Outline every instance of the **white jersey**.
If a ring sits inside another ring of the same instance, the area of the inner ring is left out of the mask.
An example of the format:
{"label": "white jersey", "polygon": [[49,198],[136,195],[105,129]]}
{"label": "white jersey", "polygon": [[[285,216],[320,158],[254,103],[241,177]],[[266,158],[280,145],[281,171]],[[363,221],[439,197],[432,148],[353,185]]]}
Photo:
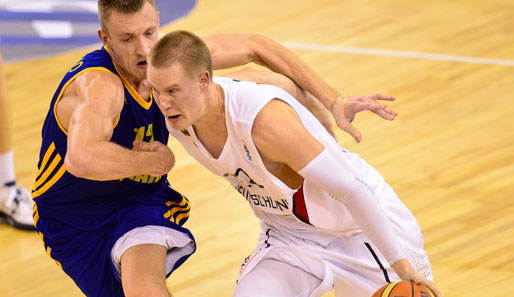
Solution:
{"label": "white jersey", "polygon": [[431,278],[430,264],[423,249],[423,239],[416,220],[379,173],[357,155],[341,148],[314,116],[289,94],[283,90],[272,86],[234,80],[229,78],[214,77],[213,81],[223,88],[225,99],[225,117],[228,136],[220,156],[215,160],[197,138],[193,126],[181,131],[174,130],[168,125],[169,132],[181,143],[188,153],[213,173],[223,177],[246,199],[261,223],[262,229],[257,247],[252,255],[246,259],[241,268],[239,280],[244,279],[264,259],[274,259],[291,264],[324,281],[312,296],[321,296],[324,291],[347,282],[359,292],[347,296],[369,296],[389,278],[382,276],[389,274],[392,280],[399,279],[379,252],[355,223],[346,207],[330,194],[304,179],[301,189],[291,189],[267,170],[251,137],[252,126],[257,115],[267,103],[274,99],[283,100],[295,110],[307,130],[328,150],[338,150],[354,168],[354,171],[372,192],[391,222],[399,241],[411,263],[421,275]]}
{"label": "white jersey", "polygon": [[284,227],[291,231],[309,232],[309,231],[333,233],[354,234],[360,230],[343,204],[333,198],[331,194],[316,187],[305,179],[301,189],[291,189],[266,169],[253,141],[251,135],[252,126],[256,116],[269,101],[276,98],[284,101],[294,108],[308,131],[328,149],[335,149],[343,151],[345,156],[366,179],[374,184],[367,184],[376,193],[382,191],[385,183],[379,173],[357,155],[340,148],[315,117],[287,92],[276,87],[225,78],[215,77],[213,81],[223,88],[225,97],[225,114],[228,137],[224,147],[218,159],[213,158],[196,136],[193,127],[188,127],[186,131],[175,131],[168,126],[170,131],[181,143],[190,155],[215,174],[224,177],[249,203],[257,217],[268,224],[278,227]]}

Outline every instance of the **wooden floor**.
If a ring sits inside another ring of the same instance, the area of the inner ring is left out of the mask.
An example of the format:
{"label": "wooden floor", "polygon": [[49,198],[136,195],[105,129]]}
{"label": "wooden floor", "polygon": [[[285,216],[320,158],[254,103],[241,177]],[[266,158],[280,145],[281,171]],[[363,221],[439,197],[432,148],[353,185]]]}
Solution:
{"label": "wooden floor", "polygon": [[[397,96],[397,101],[389,105],[400,113],[392,124],[369,114],[358,115],[355,124],[363,134],[362,144],[356,144],[347,136],[339,132],[340,144],[352,151],[358,153],[381,172],[418,219],[425,237],[425,246],[431,260],[436,282],[446,297],[511,296],[514,285],[514,3],[510,0],[407,1],[339,0],[300,1],[294,0],[228,0],[224,1],[200,0],[193,13],[163,30],[186,29],[202,35],[227,32],[250,32],[264,34],[279,41],[334,46],[294,51],[344,94],[360,95],[379,91]],[[185,154],[176,141],[170,143],[178,159],[177,165],[170,175],[171,183],[179,190],[187,194],[192,202],[192,214],[187,225],[196,234],[199,251],[167,281],[175,297],[231,296],[239,266],[255,245],[259,226],[247,204],[228,184],[204,170]],[[20,183],[30,188],[34,178],[40,141],[40,131],[50,99],[63,74],[86,51],[82,50],[43,59],[9,64],[5,67],[14,121],[14,146],[17,176]],[[46,256],[37,234],[18,231],[1,224],[0,229],[0,296],[49,296],[56,297],[83,296],[71,280]],[[472,61],[458,62],[455,57],[443,61],[432,55],[424,58],[408,58],[407,51],[509,60],[511,65],[477,64]],[[389,53],[382,51],[366,54],[361,50],[350,54],[344,46],[402,51],[395,56],[378,55]]]}

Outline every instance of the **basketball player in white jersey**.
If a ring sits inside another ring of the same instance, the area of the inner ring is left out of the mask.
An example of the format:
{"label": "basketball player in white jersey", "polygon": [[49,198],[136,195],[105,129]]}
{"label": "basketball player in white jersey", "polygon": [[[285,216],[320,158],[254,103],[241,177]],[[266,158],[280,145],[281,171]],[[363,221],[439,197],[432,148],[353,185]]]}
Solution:
{"label": "basketball player in white jersey", "polygon": [[[430,288],[437,297],[442,296],[433,282],[430,264],[423,247],[423,238],[416,220],[377,171],[356,155],[341,148],[313,116],[288,93],[276,87],[218,77],[212,78],[210,55],[203,42],[191,33],[179,31],[166,34],[151,50],[148,77],[154,96],[167,120],[168,129],[194,158],[214,173],[225,178],[246,199],[261,222],[262,230],[259,243],[254,252],[242,266],[234,296],[319,296],[335,287],[336,296],[356,296],[367,297],[387,282],[402,280],[414,281]],[[137,143],[136,149],[148,151],[147,143]]]}

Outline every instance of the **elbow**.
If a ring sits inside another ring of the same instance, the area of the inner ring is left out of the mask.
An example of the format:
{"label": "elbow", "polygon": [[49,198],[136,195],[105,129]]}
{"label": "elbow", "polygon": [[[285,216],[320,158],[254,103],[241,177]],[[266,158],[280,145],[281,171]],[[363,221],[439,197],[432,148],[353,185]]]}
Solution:
{"label": "elbow", "polygon": [[250,43],[256,45],[264,45],[276,43],[273,40],[263,35],[259,34],[248,34],[246,35]]}
{"label": "elbow", "polygon": [[86,154],[77,153],[67,151],[69,152],[65,155],[64,164],[66,171],[75,176],[81,178],[90,178],[92,170],[91,169],[91,163],[88,159]]}
{"label": "elbow", "polygon": [[250,51],[249,52],[249,61],[262,66],[270,67],[264,62],[263,56],[267,52],[273,52],[274,45],[278,45],[279,44],[269,38],[262,35],[256,34],[246,34],[246,41],[249,46]]}

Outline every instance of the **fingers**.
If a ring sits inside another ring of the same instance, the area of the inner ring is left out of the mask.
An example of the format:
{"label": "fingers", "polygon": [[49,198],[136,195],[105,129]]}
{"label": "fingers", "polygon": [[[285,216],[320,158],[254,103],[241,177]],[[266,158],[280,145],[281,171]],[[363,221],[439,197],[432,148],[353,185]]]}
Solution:
{"label": "fingers", "polygon": [[423,286],[433,293],[434,297],[442,297],[442,293],[438,290],[437,286],[432,282],[419,275],[418,274],[415,278],[414,276],[413,282],[419,285]]}
{"label": "fingers", "polygon": [[374,113],[387,120],[389,120],[391,121],[395,119],[398,114],[395,112],[390,110],[384,109],[386,110],[381,110],[373,111]]}
{"label": "fingers", "polygon": [[160,145],[162,145],[160,142],[156,141],[151,143],[147,142],[139,141],[140,140],[137,140],[133,141],[133,146],[132,150],[141,151],[145,151],[150,152],[158,150]]}
{"label": "fingers", "polygon": [[386,95],[379,93],[375,93],[377,94],[370,95],[369,97],[374,100],[382,100],[393,101],[395,100],[395,96]]}
{"label": "fingers", "polygon": [[341,109],[343,110],[340,114],[336,113],[332,113],[336,121],[337,126],[352,136],[358,144],[360,142],[362,137],[360,131],[353,126],[351,124],[349,119],[344,116],[343,115],[345,109]]}
{"label": "fingers", "polygon": [[432,282],[426,280],[423,282],[418,284],[423,286],[427,288],[433,293],[434,297],[442,297],[442,293],[438,290],[437,286]]}
{"label": "fingers", "polygon": [[148,144],[142,141],[136,140],[134,141],[133,142],[133,146],[132,150],[140,151],[144,151],[145,145]]}
{"label": "fingers", "polygon": [[376,102],[370,102],[366,105],[368,106],[364,105],[361,107],[363,111],[364,110],[370,109],[368,110],[372,111],[382,110],[388,107],[387,106],[387,105]]}
{"label": "fingers", "polygon": [[357,143],[360,143],[362,136],[359,130],[353,126],[349,123],[348,123],[341,127],[342,129],[353,137]]}

